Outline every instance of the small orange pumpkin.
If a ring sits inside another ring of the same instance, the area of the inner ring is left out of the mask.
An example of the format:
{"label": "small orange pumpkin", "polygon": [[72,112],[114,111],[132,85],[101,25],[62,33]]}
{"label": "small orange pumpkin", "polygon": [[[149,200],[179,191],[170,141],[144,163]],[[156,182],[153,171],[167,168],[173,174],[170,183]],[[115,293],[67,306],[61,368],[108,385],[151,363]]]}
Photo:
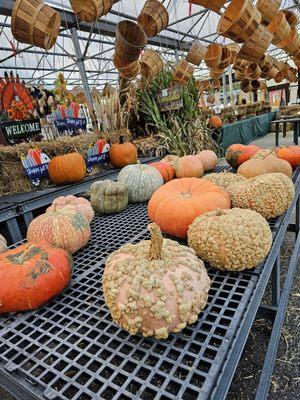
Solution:
{"label": "small orange pumpkin", "polygon": [[203,150],[198,154],[196,155],[202,162],[204,169],[205,172],[211,171],[215,169],[218,163],[218,157],[214,151],[210,150]]}
{"label": "small orange pumpkin", "polygon": [[129,142],[124,142],[124,137],[120,135],[120,139],[119,143],[116,143],[111,146],[109,154],[111,164],[116,168],[122,168],[128,165],[132,164],[136,164],[138,159],[137,149],[135,145]]}
{"label": "small orange pumpkin", "polygon": [[213,126],[214,128],[218,129],[222,128],[223,124],[223,122],[221,118],[219,116],[215,115],[216,116],[212,116],[209,120],[209,124]]}
{"label": "small orange pumpkin", "polygon": [[175,171],[172,165],[168,163],[162,161],[160,162],[152,163],[149,165],[157,169],[160,173],[164,180],[164,182],[167,182],[173,179],[174,179],[175,173]]}
{"label": "small orange pumpkin", "polygon": [[175,173],[177,178],[186,178],[195,177],[199,178],[203,176],[204,172],[204,170],[202,162],[197,156],[193,156],[189,155],[191,156],[185,156],[180,158],[176,161],[175,162],[174,169],[175,167]]}
{"label": "small orange pumpkin", "polygon": [[59,156],[54,157],[50,162],[48,168],[50,177],[55,184],[60,185],[79,182],[85,178],[86,174],[86,166],[85,161],[82,155],[75,152]]}
{"label": "small orange pumpkin", "polygon": [[300,166],[300,146],[282,146],[274,149],[275,153],[276,153],[277,157],[290,163],[290,165],[294,168]]}
{"label": "small orange pumpkin", "polygon": [[262,149],[259,146],[255,145],[246,145],[248,146],[241,144],[234,144],[230,146],[229,146],[226,152],[225,156],[226,160],[230,166],[236,169],[243,163],[248,160],[259,151]]}

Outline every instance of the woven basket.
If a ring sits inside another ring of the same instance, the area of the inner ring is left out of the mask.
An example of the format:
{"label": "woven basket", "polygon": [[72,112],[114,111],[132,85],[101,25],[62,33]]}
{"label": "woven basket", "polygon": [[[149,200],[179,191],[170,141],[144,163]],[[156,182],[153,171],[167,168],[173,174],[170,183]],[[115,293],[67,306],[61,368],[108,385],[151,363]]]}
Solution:
{"label": "woven basket", "polygon": [[212,89],[216,89],[220,88],[221,85],[219,80],[215,79],[210,82],[210,86]]}
{"label": "woven basket", "polygon": [[71,7],[80,20],[91,23],[97,20],[102,16],[107,14],[113,6],[114,0],[70,0]]}
{"label": "woven basket", "polygon": [[123,20],[118,23],[116,33],[115,47],[115,51],[119,58],[126,65],[134,61],[138,60],[141,52],[147,43],[147,37],[145,33],[141,27],[132,21],[127,20]]}
{"label": "woven basket", "polygon": [[190,3],[200,5],[206,8],[216,12],[219,12],[226,2],[226,0],[190,0]]}
{"label": "woven basket", "polygon": [[234,64],[236,60],[238,54],[240,50],[240,48],[238,44],[235,43],[231,43],[225,46],[228,50],[229,49],[231,55],[230,58],[230,64]]}
{"label": "woven basket", "polygon": [[225,37],[231,38],[234,42],[240,43],[244,42],[250,38],[254,34],[258,27],[261,21],[261,14],[259,10],[254,6],[251,0],[232,0],[224,13],[221,18],[218,25],[217,32]]}
{"label": "woven basket", "polygon": [[269,71],[267,77],[269,79],[274,79],[275,77],[279,71],[278,70],[274,65]]}
{"label": "woven basket", "polygon": [[272,43],[276,45],[277,45],[281,42],[286,38],[287,38],[291,31],[291,28],[285,17],[284,13],[280,11],[274,17],[268,27],[269,30],[273,35]]}
{"label": "woven basket", "polygon": [[240,89],[245,93],[247,93],[251,91],[251,84],[249,79],[243,79],[240,84]]}
{"label": "woven basket", "polygon": [[248,63],[247,61],[237,57],[235,62],[233,66],[234,69],[237,70],[241,71],[245,70],[246,66],[249,65],[249,61]]}
{"label": "woven basket", "polygon": [[147,0],[138,18],[138,23],[143,29],[146,33],[148,37],[152,37],[156,35],[167,27],[169,22],[169,16],[168,12],[164,6],[160,1],[156,0]]}
{"label": "woven basket", "polygon": [[261,75],[261,70],[258,64],[254,63],[252,63],[246,68],[245,75],[253,80],[258,80]]}
{"label": "woven basket", "polygon": [[275,82],[277,83],[281,83],[285,78],[285,74],[284,72],[280,72],[280,70],[274,78]]}
{"label": "woven basket", "polygon": [[213,95],[209,95],[207,98],[207,102],[210,104],[214,104],[215,102],[215,96]]}
{"label": "woven basket", "polygon": [[200,62],[204,59],[205,55],[206,55],[207,49],[205,46],[201,45],[199,41],[197,40],[195,40],[190,49],[187,55],[186,60],[191,63],[197,66],[199,66]]}
{"label": "woven basket", "polygon": [[230,63],[231,57],[231,53],[229,49],[225,46],[222,49],[221,61],[220,62],[218,66],[219,69],[223,69],[227,68]]}
{"label": "woven basket", "polygon": [[218,66],[221,60],[222,52],[222,46],[221,46],[217,44],[210,44],[207,48],[207,52],[204,59],[205,63],[206,64],[208,68],[214,68]]}
{"label": "woven basket", "polygon": [[181,59],[175,70],[173,74],[173,81],[178,83],[182,85],[187,85],[193,74],[194,67],[190,64],[184,59]]}
{"label": "woven basket", "polygon": [[214,80],[218,80],[222,75],[224,71],[225,70],[221,70],[221,73],[219,69],[219,71],[212,70],[211,68],[210,73],[210,77]]}
{"label": "woven basket", "polygon": [[46,50],[48,50],[52,48],[56,41],[61,23],[61,19],[59,13],[49,6],[45,4],[42,0],[16,0],[12,13],[11,25],[14,38],[20,42],[29,44],[40,47]]}
{"label": "woven basket", "polygon": [[143,52],[141,60],[141,72],[143,77],[147,78],[151,78],[155,76],[157,74],[163,69],[163,63],[162,59],[158,53],[153,50],[149,49],[148,49]]}
{"label": "woven basket", "polygon": [[244,79],[245,77],[244,73],[241,72],[237,70],[235,72],[235,76],[236,80],[240,80],[240,81]]}
{"label": "woven basket", "polygon": [[254,79],[252,80],[251,80],[250,84],[250,88],[251,92],[256,92],[260,89],[261,85],[259,80]]}
{"label": "woven basket", "polygon": [[286,9],[285,10],[281,10],[285,15],[287,21],[291,27],[296,27],[299,23],[299,19],[297,15],[293,11]]}
{"label": "woven basket", "polygon": [[281,0],[258,0],[257,4],[256,5],[257,9],[261,12],[262,16],[262,23],[266,25],[270,25],[269,24],[278,11],[281,5]]}
{"label": "woven basket", "polygon": [[120,75],[124,77],[124,78],[131,79],[135,78],[139,73],[140,71],[140,65],[138,61],[134,61],[126,65],[124,65],[123,60],[122,61],[116,53],[115,53],[113,57],[113,63],[114,65],[117,69]]}
{"label": "woven basket", "polygon": [[268,48],[272,41],[273,35],[264,25],[260,25],[256,31],[247,42],[244,43],[238,55],[238,57],[251,62],[258,62],[264,54]]}
{"label": "woven basket", "polygon": [[279,43],[278,47],[282,48],[283,50],[291,55],[293,55],[297,54],[300,48],[300,42],[298,33],[297,28],[291,28],[291,32],[290,33],[284,40]]}
{"label": "woven basket", "polygon": [[206,80],[200,81],[202,80],[196,80],[195,83],[195,85],[199,91],[200,92],[202,92],[210,89],[210,81]]}

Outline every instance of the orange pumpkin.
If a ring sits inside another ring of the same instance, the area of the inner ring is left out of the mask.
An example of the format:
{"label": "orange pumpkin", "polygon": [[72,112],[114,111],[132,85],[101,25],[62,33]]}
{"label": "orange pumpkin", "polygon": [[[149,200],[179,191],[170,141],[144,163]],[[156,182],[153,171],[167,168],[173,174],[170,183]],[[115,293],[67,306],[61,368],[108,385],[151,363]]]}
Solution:
{"label": "orange pumpkin", "polygon": [[214,151],[210,150],[203,150],[198,154],[196,155],[202,162],[204,169],[205,172],[211,171],[215,169],[218,163],[218,157]]}
{"label": "orange pumpkin", "polygon": [[168,163],[164,162],[161,161],[161,162],[152,163],[149,165],[157,169],[160,173],[164,180],[164,182],[167,182],[173,179],[174,179],[175,173],[175,171],[172,165]]}
{"label": "orange pumpkin", "polygon": [[228,148],[225,155],[226,160],[230,166],[236,169],[243,163],[248,160],[254,155],[261,149],[259,146],[255,145],[246,145],[248,146],[241,144],[234,144],[229,147]]}
{"label": "orange pumpkin", "polygon": [[49,171],[49,175],[52,180],[55,184],[60,185],[79,182],[85,178],[86,174],[86,166],[85,161],[82,155],[75,152],[59,156],[54,157],[50,162],[48,167]]}
{"label": "orange pumpkin", "polygon": [[109,155],[111,164],[116,168],[122,168],[128,165],[132,164],[136,164],[138,159],[137,149],[135,145],[129,142],[124,142],[124,137],[120,135],[120,140],[119,144],[113,144],[110,149]]}
{"label": "orange pumpkin", "polygon": [[36,309],[61,292],[69,284],[73,269],[73,263],[71,255],[65,250],[43,243],[36,243],[34,244],[26,244],[0,254],[0,280],[1,284],[0,295],[0,314],[11,312],[23,311]]}
{"label": "orange pumpkin", "polygon": [[197,156],[193,156],[189,155],[191,156],[185,156],[180,158],[176,161],[175,162],[174,169],[175,167],[175,173],[177,178],[192,177],[197,177],[199,178],[203,176],[204,172],[204,170],[202,162]]}
{"label": "orange pumpkin", "polygon": [[163,232],[179,238],[186,238],[189,226],[194,220],[198,216],[217,208],[226,209],[230,208],[230,198],[228,193],[210,182],[203,179],[193,178],[184,178],[171,181],[167,183],[156,191],[153,195],[148,204],[148,212],[150,219],[158,225]]}
{"label": "orange pumpkin", "polygon": [[215,115],[216,116],[212,116],[209,120],[209,124],[213,126],[213,127],[217,129],[222,128],[223,124],[223,122],[221,118],[219,116]]}
{"label": "orange pumpkin", "polygon": [[71,195],[67,195],[69,196],[61,196],[55,199],[52,204],[49,208],[47,208],[46,212],[57,210],[67,207],[70,209],[74,210],[75,212],[79,212],[83,214],[87,219],[90,223],[91,222],[94,216],[94,212],[90,202],[86,199],[82,197],[78,197]]}
{"label": "orange pumpkin", "polygon": [[45,242],[69,251],[73,254],[74,253],[86,245],[90,238],[91,234],[90,226],[88,221],[82,214],[69,209],[67,207],[51,211],[50,211],[35,218],[29,225],[27,233],[27,238],[28,242]]}
{"label": "orange pumpkin", "polygon": [[290,163],[290,165],[294,168],[300,166],[300,146],[281,146],[283,147],[278,147],[274,149],[275,152],[278,158],[282,159]]}

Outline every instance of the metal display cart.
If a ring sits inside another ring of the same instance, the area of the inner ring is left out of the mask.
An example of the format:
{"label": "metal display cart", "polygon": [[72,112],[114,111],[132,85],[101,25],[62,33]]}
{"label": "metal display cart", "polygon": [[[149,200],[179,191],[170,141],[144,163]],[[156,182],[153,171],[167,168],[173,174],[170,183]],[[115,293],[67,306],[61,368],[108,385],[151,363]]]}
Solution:
{"label": "metal display cart", "polygon": [[[121,214],[93,218],[92,227],[92,236],[88,245],[74,256],[75,270],[71,283],[65,291],[42,308],[32,312],[6,315],[0,318],[0,385],[13,394],[17,399],[74,400],[158,399],[162,400],[225,399],[253,322],[258,311],[273,320],[273,329],[257,393],[256,400],[266,400],[285,311],[299,256],[300,241],[299,224],[300,168],[293,175],[296,191],[296,195],[288,211],[277,219],[270,221],[273,237],[273,245],[267,258],[258,268],[240,273],[233,273],[207,268],[212,282],[207,305],[195,324],[188,326],[178,334],[171,334],[167,340],[158,340],[137,335],[132,337],[114,323],[104,302],[101,284],[101,279],[106,258],[112,251],[129,242],[136,243],[149,237],[147,230],[148,219],[146,203],[131,205]],[[295,232],[295,244],[286,279],[280,292],[280,249],[287,231]],[[261,306],[261,300],[270,277],[272,284],[272,304]],[[217,172],[223,171],[224,167],[218,167]],[[290,222],[295,214],[295,223]]]}

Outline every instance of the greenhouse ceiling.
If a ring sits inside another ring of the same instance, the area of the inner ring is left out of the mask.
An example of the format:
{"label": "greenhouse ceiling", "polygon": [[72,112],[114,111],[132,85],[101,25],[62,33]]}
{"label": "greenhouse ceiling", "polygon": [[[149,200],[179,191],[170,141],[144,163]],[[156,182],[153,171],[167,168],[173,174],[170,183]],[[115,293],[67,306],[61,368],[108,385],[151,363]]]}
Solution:
{"label": "greenhouse ceiling", "polygon": [[[123,19],[135,20],[143,7],[145,1],[137,0],[116,0],[114,5],[110,12],[93,24],[88,24],[80,22],[76,19],[67,0],[54,0],[45,2],[60,11],[63,22],[61,32],[54,47],[48,51],[32,46],[15,42],[11,32],[10,17],[14,2],[10,0],[0,0],[0,77],[6,71],[12,70],[27,82],[52,86],[58,72],[63,71],[70,87],[82,84],[70,31],[70,27],[75,27],[78,31],[79,40],[90,87],[102,87],[106,82],[115,83],[118,79],[118,74],[112,62],[112,56],[114,52],[114,39],[117,23]],[[170,18],[168,28],[154,38],[149,39],[148,47],[157,49],[166,62],[175,62],[178,57],[187,50],[196,37],[204,44],[208,44],[212,42],[224,43],[228,42],[216,33],[216,29],[220,16],[215,13],[197,5],[192,6],[191,14],[189,17],[189,0],[164,0],[163,2],[169,13]],[[300,10],[300,0],[282,0],[282,8],[291,8],[299,14]],[[279,59],[288,60],[286,53],[272,45],[268,51]],[[208,71],[203,62],[196,71],[197,76],[208,76]]]}

